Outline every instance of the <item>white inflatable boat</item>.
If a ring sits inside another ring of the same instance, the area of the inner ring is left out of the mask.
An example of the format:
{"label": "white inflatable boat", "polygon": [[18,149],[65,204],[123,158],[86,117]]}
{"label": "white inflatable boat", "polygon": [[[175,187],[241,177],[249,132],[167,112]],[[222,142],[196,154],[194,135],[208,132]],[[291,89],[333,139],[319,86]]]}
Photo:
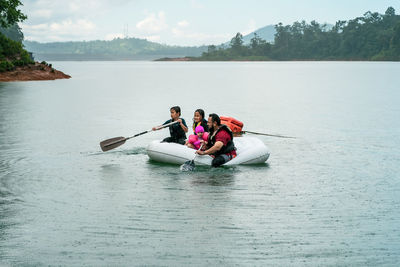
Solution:
{"label": "white inflatable boat", "polygon": [[[180,165],[186,162],[186,161],[195,159],[194,161],[196,165],[206,165],[211,166],[212,157],[208,155],[199,155],[195,156],[195,150],[183,145],[172,143],[162,143],[159,139],[150,143],[147,148],[147,153],[150,159],[155,161]],[[258,164],[266,162],[270,154],[268,149],[262,141],[254,137],[235,137],[234,140],[235,147],[237,148],[237,156],[225,164],[223,165],[254,164]]]}

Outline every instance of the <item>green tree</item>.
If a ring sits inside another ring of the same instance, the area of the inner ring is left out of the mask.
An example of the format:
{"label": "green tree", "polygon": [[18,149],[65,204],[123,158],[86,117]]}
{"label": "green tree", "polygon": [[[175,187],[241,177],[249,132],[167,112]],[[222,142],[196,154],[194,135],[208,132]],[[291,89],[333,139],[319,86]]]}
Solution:
{"label": "green tree", "polygon": [[22,13],[18,8],[18,6],[22,5],[21,1],[17,0],[0,0],[0,26],[4,28],[6,28],[19,22],[25,21],[24,20],[28,17]]}
{"label": "green tree", "polygon": [[397,60],[399,60],[400,58],[400,20],[394,28],[394,33],[392,39],[391,37],[390,46],[391,50],[397,55]]}
{"label": "green tree", "polygon": [[232,38],[230,42],[231,49],[234,54],[237,55],[241,55],[243,51],[243,43],[244,43],[243,39],[243,35],[242,34],[238,32],[235,37]]}
{"label": "green tree", "polygon": [[251,49],[257,49],[266,41],[262,39],[256,34],[258,33],[254,33],[254,37],[250,40],[250,45]]}
{"label": "green tree", "polygon": [[392,7],[388,7],[388,8],[385,13],[386,16],[395,16],[395,9]]}
{"label": "green tree", "polygon": [[207,53],[211,53],[209,54],[216,52],[216,46],[214,45],[209,45],[207,49],[208,49],[207,52]]}

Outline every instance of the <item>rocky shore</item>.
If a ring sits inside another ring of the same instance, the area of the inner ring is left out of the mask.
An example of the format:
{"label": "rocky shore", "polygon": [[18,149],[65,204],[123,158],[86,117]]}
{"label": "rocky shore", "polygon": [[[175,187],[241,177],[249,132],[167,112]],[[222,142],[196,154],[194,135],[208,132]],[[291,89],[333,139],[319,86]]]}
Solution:
{"label": "rocky shore", "polygon": [[60,71],[56,70],[50,65],[42,63],[35,62],[35,64],[31,64],[26,66],[18,67],[15,70],[3,72],[0,72],[0,82],[23,81],[34,81],[47,80],[64,79],[68,79],[72,77]]}
{"label": "rocky shore", "polygon": [[162,58],[154,60],[155,61],[193,61],[194,57],[180,57],[174,58],[164,57],[166,58]]}

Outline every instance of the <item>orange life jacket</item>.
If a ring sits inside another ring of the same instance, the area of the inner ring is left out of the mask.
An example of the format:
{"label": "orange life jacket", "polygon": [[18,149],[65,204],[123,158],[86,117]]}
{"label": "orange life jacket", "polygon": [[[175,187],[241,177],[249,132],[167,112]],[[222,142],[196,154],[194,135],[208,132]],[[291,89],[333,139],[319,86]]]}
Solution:
{"label": "orange life jacket", "polygon": [[220,116],[221,124],[225,124],[226,125],[230,128],[233,133],[238,133],[242,132],[242,129],[244,124],[240,121],[232,117],[230,117]]}

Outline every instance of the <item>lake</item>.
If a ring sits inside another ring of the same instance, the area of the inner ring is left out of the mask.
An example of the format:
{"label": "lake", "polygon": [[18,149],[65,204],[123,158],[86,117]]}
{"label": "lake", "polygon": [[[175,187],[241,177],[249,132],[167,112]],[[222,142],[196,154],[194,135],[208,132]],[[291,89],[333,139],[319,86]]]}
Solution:
{"label": "lake", "polygon": [[[51,62],[54,67],[72,76],[70,80],[0,83],[0,264],[5,265],[120,266],[217,266],[351,265],[356,266],[397,265],[400,261],[400,116],[399,63],[383,62],[142,62]],[[181,105],[183,118],[191,125],[194,109],[201,108],[210,113],[234,117],[244,122],[244,130],[297,137],[293,139],[258,136],[269,148],[271,155],[265,165],[216,168],[201,167],[192,172],[181,172],[178,166],[151,162],[146,154],[146,146],[153,140],[167,137],[168,129],[150,133],[130,140],[122,146],[106,153],[101,152],[98,142],[111,137],[132,135],[144,131],[169,119],[169,107]]]}

